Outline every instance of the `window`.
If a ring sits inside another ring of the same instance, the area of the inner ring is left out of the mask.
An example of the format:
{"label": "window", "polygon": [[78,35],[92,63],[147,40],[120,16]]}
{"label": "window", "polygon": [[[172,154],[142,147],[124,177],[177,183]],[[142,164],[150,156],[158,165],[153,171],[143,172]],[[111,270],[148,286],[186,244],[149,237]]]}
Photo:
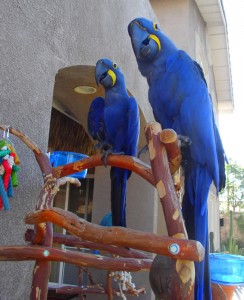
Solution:
{"label": "window", "polygon": [[[88,221],[91,221],[92,215],[92,208],[94,184],[94,170],[88,170],[87,178],[80,179],[81,184],[80,188],[69,183],[67,183],[61,187],[54,200],[54,207],[58,207],[67,210]],[[80,268],[74,265],[61,262],[52,262],[51,267],[51,273],[49,281],[52,283],[63,284],[75,285],[80,284],[79,279]],[[82,251],[84,252],[89,250],[68,247],[63,245],[54,245],[66,249],[76,251]],[[54,225],[54,232],[66,234],[66,230]]]}

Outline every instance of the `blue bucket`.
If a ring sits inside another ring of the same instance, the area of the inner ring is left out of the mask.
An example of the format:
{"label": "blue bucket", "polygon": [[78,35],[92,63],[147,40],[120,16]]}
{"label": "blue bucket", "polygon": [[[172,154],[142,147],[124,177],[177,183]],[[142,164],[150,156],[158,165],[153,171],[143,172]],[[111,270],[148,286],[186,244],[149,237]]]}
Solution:
{"label": "blue bucket", "polygon": [[[50,162],[52,166],[52,167],[56,167],[65,165],[88,157],[89,156],[80,153],[72,152],[56,151],[50,154]],[[71,177],[79,179],[85,178],[87,174],[87,169],[84,170],[68,176]]]}
{"label": "blue bucket", "polygon": [[244,283],[244,256],[238,255],[229,254],[221,253],[211,253],[210,255],[209,253],[210,263],[210,274],[211,280],[213,283],[225,285],[239,285]]}

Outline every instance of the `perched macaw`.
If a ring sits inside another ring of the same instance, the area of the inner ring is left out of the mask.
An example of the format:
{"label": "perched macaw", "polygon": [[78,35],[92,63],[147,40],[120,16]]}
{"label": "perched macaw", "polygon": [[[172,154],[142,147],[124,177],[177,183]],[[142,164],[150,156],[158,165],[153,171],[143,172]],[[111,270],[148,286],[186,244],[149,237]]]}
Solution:
{"label": "perched macaw", "polygon": [[[105,58],[100,60],[96,63],[95,76],[96,82],[104,87],[105,93],[105,98],[99,97],[94,99],[91,104],[88,116],[88,129],[90,134],[93,138],[98,140],[100,146],[105,152],[105,157],[108,152],[115,153],[121,153],[126,155],[135,156],[137,151],[140,126],[139,113],[138,105],[134,97],[130,97],[127,92],[124,76],[118,66],[110,60]],[[112,222],[112,226],[121,226],[126,227],[126,191],[127,181],[131,175],[131,171],[124,169],[115,167],[111,167],[110,175],[111,179],[111,200]]]}
{"label": "perched macaw", "polygon": [[209,249],[207,200],[210,187],[213,180],[218,192],[225,186],[225,155],[219,133],[214,120],[213,109],[206,82],[201,67],[185,52],[178,49],[173,43],[159,28],[158,24],[143,18],[138,18],[129,23],[128,30],[140,72],[147,80],[149,88],[148,96],[156,120],[165,128],[172,128],[180,135],[188,137],[191,142],[183,153],[185,176],[185,191],[182,204],[182,211],[189,238],[200,241],[206,250],[205,259],[200,263],[196,263],[195,299],[211,299],[211,293],[208,256]]}

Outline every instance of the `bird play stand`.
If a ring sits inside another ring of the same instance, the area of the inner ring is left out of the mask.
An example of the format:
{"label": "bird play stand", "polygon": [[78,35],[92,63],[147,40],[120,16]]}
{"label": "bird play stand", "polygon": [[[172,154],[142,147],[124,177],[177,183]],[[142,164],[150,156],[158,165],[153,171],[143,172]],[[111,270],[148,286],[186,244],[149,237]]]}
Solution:
{"label": "bird play stand", "polygon": [[[58,191],[58,187],[68,181],[77,184],[77,179],[65,176],[93,167],[104,166],[100,153],[66,165],[55,167],[51,166],[48,156],[39,149],[37,145],[19,130],[9,127],[9,132],[19,138],[34,154],[43,175],[44,183],[38,198],[35,211],[26,213],[25,224],[34,225],[33,229],[28,229],[25,235],[27,243],[24,245],[0,246],[0,261],[18,261],[31,260],[35,261],[30,296],[31,300],[38,299],[42,300],[47,299],[51,261],[59,261],[71,263],[83,267],[94,267],[100,269],[107,270],[106,286],[60,286],[55,293],[69,294],[73,293],[84,294],[92,293],[99,294],[106,294],[108,299],[113,299],[113,295],[119,295],[119,291],[113,289],[111,283],[111,276],[116,272],[132,272],[150,270],[150,284],[157,297],[165,299],[194,299],[194,278],[195,274],[194,263],[201,261],[204,255],[204,249],[199,242],[187,239],[187,235],[182,217],[179,201],[171,175],[180,167],[181,157],[176,133],[171,130],[162,130],[160,125],[154,122],[147,125],[145,131],[149,151],[151,166],[147,165],[135,157],[120,155],[108,155],[107,165],[114,166],[131,170],[156,187],[164,213],[169,237],[166,236],[119,227],[106,227],[87,222],[68,211],[53,207],[53,200]],[[54,244],[71,245],[111,253],[111,257],[65,250],[55,247]],[[63,235],[53,232],[53,223],[67,230],[71,235]],[[144,289],[136,290],[133,286],[125,292],[133,296],[138,296],[145,291]],[[154,261],[141,251],[157,254]],[[0,125],[1,130],[7,129],[6,125]]]}

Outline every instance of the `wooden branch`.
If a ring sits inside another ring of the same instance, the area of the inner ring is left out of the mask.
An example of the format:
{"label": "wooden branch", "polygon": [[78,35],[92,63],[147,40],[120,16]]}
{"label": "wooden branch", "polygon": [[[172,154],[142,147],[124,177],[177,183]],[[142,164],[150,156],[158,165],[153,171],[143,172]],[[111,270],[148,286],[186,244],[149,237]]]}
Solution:
{"label": "wooden branch", "polygon": [[[113,254],[118,256],[130,258],[145,259],[150,259],[149,255],[145,254],[144,253],[130,248],[130,249],[126,248],[108,245],[81,240],[80,238],[70,235],[66,235],[58,233],[54,233],[53,236],[53,243],[56,244],[63,244],[67,246],[72,247],[87,248],[93,250],[98,250],[102,252]],[[25,236],[25,240],[29,242],[32,242],[36,240],[36,236],[34,230],[29,228],[26,232]],[[39,241],[38,245],[42,245],[43,241]],[[42,224],[44,223],[39,223]]]}
{"label": "wooden branch", "polygon": [[167,228],[169,236],[179,237],[183,238],[187,238],[187,236],[181,211],[180,203],[175,191],[174,186],[169,168],[166,150],[160,139],[162,131],[160,124],[155,122],[153,123],[149,123],[145,129],[146,138],[148,143],[150,157],[152,170],[155,180],[157,189],[164,213]]}
{"label": "wooden branch", "polygon": [[64,285],[66,286],[54,287],[49,287],[49,289],[54,290],[58,294],[70,295],[81,294],[106,294],[106,291],[104,287],[100,285],[88,286],[68,286]]}
{"label": "wooden branch", "polygon": [[178,137],[175,131],[171,129],[163,129],[160,133],[160,141],[164,144],[166,151],[168,159],[170,171],[171,174],[173,174],[179,169],[181,162],[182,158],[181,151],[179,146],[179,142]]}
{"label": "wooden branch", "polygon": [[[165,147],[161,140],[163,135],[161,125],[155,122],[152,122],[147,125],[145,129],[145,133],[148,145],[152,171],[154,176],[160,200],[164,213],[167,228],[169,236],[180,238],[187,241],[187,233],[185,228],[180,205],[174,186],[169,167],[167,155]],[[158,298],[171,299],[192,299],[194,296],[194,287],[195,273],[194,264],[190,256],[185,260],[179,260],[179,258],[173,260],[169,257],[157,256],[152,265],[150,272],[150,280],[152,288]],[[179,248],[176,247],[173,249],[177,252]],[[168,272],[164,271],[169,265]]]}
{"label": "wooden branch", "polygon": [[[190,240],[175,238],[153,234],[150,232],[143,232],[121,227],[106,227],[93,224],[79,218],[74,214],[58,208],[52,208],[48,210],[41,210],[26,214],[25,220],[26,224],[36,224],[46,222],[51,222],[63,228],[64,228],[72,234],[82,238],[82,239],[98,243],[114,245],[122,247],[127,247],[155,253],[169,256],[180,259],[187,259],[200,262],[204,254],[204,249],[199,242]],[[175,252],[175,248],[177,248],[177,252]],[[146,244],[145,241],[149,241]]]}
{"label": "wooden branch", "polygon": [[63,178],[59,178],[57,181],[57,183],[58,187],[63,185],[67,183],[68,182],[75,185],[75,186],[80,187],[81,185],[81,181],[80,183],[79,179],[71,177],[61,177]]}
{"label": "wooden branch", "polygon": [[[80,293],[85,294],[106,294],[106,291],[104,287],[100,285],[96,285],[92,286],[80,286],[82,287],[76,286],[68,286],[52,287],[51,285],[50,289],[55,290],[57,294],[63,294],[72,295]],[[132,294],[128,291],[124,291],[122,292],[126,295],[133,296],[139,296],[137,295],[142,294],[146,293],[146,292],[145,288],[139,288],[141,289],[136,289],[134,294]],[[112,294],[115,296],[121,296],[121,295],[120,291],[113,289],[112,290]]]}
{"label": "wooden branch", "polygon": [[0,129],[5,130],[9,130],[9,132],[17,137],[30,149],[36,154],[40,154],[42,152],[36,144],[27,136],[22,132],[10,126],[6,125],[0,124]]}
{"label": "wooden branch", "polygon": [[[62,261],[68,263],[74,264],[81,267],[91,267],[100,269],[104,270],[121,271],[130,271],[132,272],[149,270],[151,266],[152,260],[148,259],[117,258],[110,258],[98,255],[89,254],[85,253],[81,253],[74,251],[64,250],[56,248],[51,247],[35,246],[0,246],[0,261],[21,261],[36,260],[40,263],[50,261]],[[46,274],[39,274],[41,279]],[[38,270],[34,269],[34,273]]]}
{"label": "wooden branch", "polygon": [[[107,165],[110,166],[124,168],[132,171],[136,173],[141,176],[150,183],[154,185],[154,179],[151,170],[150,166],[144,163],[135,157],[128,156],[124,155],[108,155]],[[53,168],[54,175],[58,178],[67,176],[76,172],[81,172],[82,170],[104,165],[103,163],[101,154],[96,154],[96,155],[76,161],[76,162]]]}
{"label": "wooden branch", "polygon": [[[51,268],[50,261],[44,261],[36,260],[35,266],[33,270],[33,275],[31,291],[30,295],[30,299],[41,300],[47,299],[48,291],[48,281],[50,274]],[[14,255],[18,256],[18,251],[15,250],[15,247],[13,251],[12,249]],[[19,261],[24,260],[29,260],[27,259],[18,259],[20,258],[16,259]],[[1,259],[1,251],[2,253],[1,248],[0,251],[0,261]],[[23,248],[23,246],[17,246],[19,247]],[[10,256],[11,254],[11,249],[9,254]]]}
{"label": "wooden branch", "polygon": [[108,296],[108,300],[112,300],[113,298],[112,280],[112,278],[111,271],[108,271],[106,277],[106,291]]}

